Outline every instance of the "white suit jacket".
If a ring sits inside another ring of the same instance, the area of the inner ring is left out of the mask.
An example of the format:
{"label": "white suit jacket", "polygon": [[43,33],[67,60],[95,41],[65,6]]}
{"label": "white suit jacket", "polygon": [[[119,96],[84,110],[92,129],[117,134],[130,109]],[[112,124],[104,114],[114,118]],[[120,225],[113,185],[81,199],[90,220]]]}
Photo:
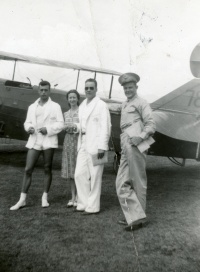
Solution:
{"label": "white suit jacket", "polygon": [[[46,127],[47,131],[47,134],[43,137],[45,137],[43,143],[45,148],[57,148],[58,146],[58,139],[57,134],[62,131],[64,125],[64,121],[63,116],[60,105],[58,103],[54,102],[49,98],[46,105],[45,110],[43,123],[43,127]],[[37,130],[36,116],[36,109],[40,98],[34,102],[34,103],[29,106],[26,119],[24,125],[25,130],[28,131],[29,128],[32,127],[36,130]],[[32,149],[36,141],[36,133],[30,135],[28,141],[26,145],[27,148]]]}
{"label": "white suit jacket", "polygon": [[[90,103],[92,103],[90,110],[86,118],[86,151],[91,154],[95,154],[99,151],[97,149],[108,150],[108,144],[110,136],[111,131],[111,127],[110,114],[108,109],[106,103],[96,96]],[[78,144],[78,150],[80,149],[81,143],[81,121],[85,105],[86,105],[87,99],[85,99],[81,104],[79,108],[79,124],[77,124],[78,129],[79,133]]]}

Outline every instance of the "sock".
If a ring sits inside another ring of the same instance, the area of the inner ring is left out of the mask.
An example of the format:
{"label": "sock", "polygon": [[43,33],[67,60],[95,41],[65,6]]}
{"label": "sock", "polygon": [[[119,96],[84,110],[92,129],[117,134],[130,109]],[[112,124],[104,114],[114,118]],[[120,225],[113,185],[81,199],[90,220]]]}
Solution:
{"label": "sock", "polygon": [[49,204],[47,198],[48,200],[48,193],[44,192],[42,196],[42,207],[49,207]]}
{"label": "sock", "polygon": [[26,204],[26,198],[27,194],[25,193],[21,193],[20,195],[20,199],[19,200],[15,205],[10,208],[10,210],[16,210],[20,209],[20,208],[25,206]]}

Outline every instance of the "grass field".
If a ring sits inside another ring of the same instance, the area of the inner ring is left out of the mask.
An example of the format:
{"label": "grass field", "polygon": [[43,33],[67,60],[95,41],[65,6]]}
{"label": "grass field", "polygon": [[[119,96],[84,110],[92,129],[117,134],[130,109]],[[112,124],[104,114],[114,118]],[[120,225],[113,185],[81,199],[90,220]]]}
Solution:
{"label": "grass field", "polygon": [[135,271],[148,272],[176,271],[185,272],[200,272],[200,166],[196,161],[188,161],[187,165],[183,168],[174,165],[165,158],[157,158],[149,156],[147,165],[148,181],[147,213],[150,223],[147,227],[133,232],[125,232],[123,227],[117,224],[118,219],[123,218],[115,190],[115,177],[112,167],[113,152],[109,154],[109,162],[105,168],[103,179],[101,203],[101,211],[98,215],[84,216],[66,207],[70,196],[69,184],[60,178],[61,150],[57,150],[54,159],[53,183],[49,197],[51,206],[46,209],[41,209],[42,181],[43,177],[42,158],[39,162],[33,176],[33,182],[28,197],[26,207],[18,211],[10,211],[9,207],[17,202],[20,191],[20,184],[23,174],[25,163],[26,153],[0,153],[0,221],[0,272],[23,272],[28,271],[41,272],[45,271],[68,272],[112,272],[131,272]]}

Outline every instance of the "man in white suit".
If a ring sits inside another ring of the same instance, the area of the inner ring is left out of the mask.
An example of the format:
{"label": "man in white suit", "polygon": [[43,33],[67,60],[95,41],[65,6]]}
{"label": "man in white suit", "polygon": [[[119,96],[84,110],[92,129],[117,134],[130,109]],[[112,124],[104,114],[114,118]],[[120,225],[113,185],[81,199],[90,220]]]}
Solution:
{"label": "man in white suit", "polygon": [[108,109],[106,103],[96,96],[97,88],[97,83],[95,79],[88,79],[85,83],[85,89],[86,99],[82,103],[79,108],[79,119],[80,123],[75,127],[79,130],[78,149],[78,154],[76,167],[75,174],[75,181],[77,189],[78,199],[77,207],[76,211],[82,211],[84,215],[88,215],[98,213],[100,210],[100,201],[102,178],[104,164],[93,166],[92,155],[96,154],[98,159],[102,159],[105,155],[105,153],[108,149],[108,143],[110,136],[111,127],[109,110]]}
{"label": "man in white suit", "polygon": [[42,81],[39,85],[39,91],[38,91],[40,98],[35,101],[34,103],[29,106],[27,115],[26,120],[24,124],[25,129],[29,135],[29,138],[26,146],[28,150],[25,171],[23,180],[21,193],[19,201],[15,205],[10,208],[10,210],[17,210],[26,205],[26,198],[29,188],[31,184],[32,177],[32,173],[36,164],[41,153],[43,153],[44,165],[44,171],[45,175],[44,180],[44,191],[42,197],[42,207],[49,207],[48,198],[48,193],[51,185],[52,177],[52,162],[54,153],[54,149],[58,147],[58,139],[57,134],[62,130],[64,123],[63,116],[60,105],[52,101],[50,97],[50,83],[47,81]]}

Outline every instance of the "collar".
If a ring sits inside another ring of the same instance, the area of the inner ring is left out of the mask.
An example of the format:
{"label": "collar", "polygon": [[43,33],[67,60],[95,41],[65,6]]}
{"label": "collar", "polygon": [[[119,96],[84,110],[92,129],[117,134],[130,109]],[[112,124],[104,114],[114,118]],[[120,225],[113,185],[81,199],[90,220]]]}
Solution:
{"label": "collar", "polygon": [[[46,105],[50,103],[51,101],[51,99],[50,96],[45,104]],[[40,98],[38,98],[35,102],[36,105],[39,105]]]}
{"label": "collar", "polygon": [[128,100],[128,98],[126,102],[128,103],[133,101],[138,98],[138,95],[136,93],[135,96],[132,98]]}
{"label": "collar", "polygon": [[98,100],[99,100],[99,97],[95,96],[88,104],[87,101],[87,97],[86,100],[86,104],[87,106],[91,104],[92,104]]}

